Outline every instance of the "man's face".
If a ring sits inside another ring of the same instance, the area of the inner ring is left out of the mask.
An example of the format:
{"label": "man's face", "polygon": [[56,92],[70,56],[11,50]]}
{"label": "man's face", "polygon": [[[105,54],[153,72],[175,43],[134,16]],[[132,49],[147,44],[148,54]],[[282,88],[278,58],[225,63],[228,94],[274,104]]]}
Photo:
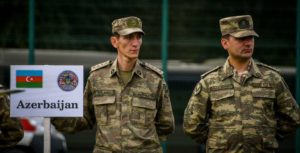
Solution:
{"label": "man's face", "polygon": [[141,45],[142,45],[142,33],[141,33],[138,32],[123,36],[113,36],[111,39],[112,44],[118,51],[118,56],[124,57],[130,59],[134,59],[138,58]]}
{"label": "man's face", "polygon": [[240,38],[236,38],[232,36],[228,36],[227,38],[223,38],[221,39],[221,43],[224,49],[227,50],[230,57],[237,60],[247,60],[251,58],[253,54],[254,48],[254,38],[253,36],[249,36]]}

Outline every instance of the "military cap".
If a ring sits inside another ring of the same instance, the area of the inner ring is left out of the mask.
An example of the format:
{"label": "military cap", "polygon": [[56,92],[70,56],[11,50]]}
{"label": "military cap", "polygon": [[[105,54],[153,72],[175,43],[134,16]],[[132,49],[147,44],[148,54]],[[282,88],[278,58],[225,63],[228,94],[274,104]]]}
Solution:
{"label": "military cap", "polygon": [[259,35],[254,31],[253,26],[253,21],[251,16],[249,15],[242,15],[240,16],[233,16],[220,19],[219,23],[220,25],[220,29],[223,37],[224,36],[228,34],[229,34],[234,37],[239,38],[245,37],[248,36],[254,36],[259,37]]}
{"label": "military cap", "polygon": [[142,29],[142,22],[140,18],[134,16],[131,16],[127,17],[116,19],[112,22],[112,32],[113,34],[116,33],[120,35],[127,35],[135,32],[139,32],[143,34],[144,34],[144,31]]}

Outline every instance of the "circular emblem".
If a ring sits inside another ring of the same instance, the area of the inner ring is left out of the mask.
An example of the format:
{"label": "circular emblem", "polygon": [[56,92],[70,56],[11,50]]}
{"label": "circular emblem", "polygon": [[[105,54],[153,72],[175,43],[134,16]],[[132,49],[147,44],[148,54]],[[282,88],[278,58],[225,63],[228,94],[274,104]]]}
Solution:
{"label": "circular emblem", "polygon": [[73,72],[69,70],[66,70],[59,74],[57,81],[58,85],[62,90],[67,91],[71,91],[75,89],[77,87],[78,83],[78,79],[77,75]]}
{"label": "circular emblem", "polygon": [[246,29],[250,28],[250,24],[248,20],[244,19],[243,19],[239,21],[238,24],[239,28],[242,29]]}

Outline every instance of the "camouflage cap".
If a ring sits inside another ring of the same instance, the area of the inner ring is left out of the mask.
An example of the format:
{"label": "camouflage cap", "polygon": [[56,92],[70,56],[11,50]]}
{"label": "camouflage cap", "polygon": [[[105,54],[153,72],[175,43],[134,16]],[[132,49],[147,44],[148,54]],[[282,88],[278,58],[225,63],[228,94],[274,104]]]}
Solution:
{"label": "camouflage cap", "polygon": [[143,30],[142,29],[142,22],[140,18],[132,16],[128,17],[127,17],[116,19],[112,22],[112,33],[118,33],[120,35],[127,35],[136,32],[142,32],[140,33],[145,34]]}
{"label": "camouflage cap", "polygon": [[253,21],[251,16],[249,15],[244,15],[240,16],[233,16],[220,19],[219,24],[220,24],[220,28],[222,35],[223,36],[229,34],[234,37],[239,38],[249,36],[254,36],[259,37],[259,35],[254,31],[253,26]]}

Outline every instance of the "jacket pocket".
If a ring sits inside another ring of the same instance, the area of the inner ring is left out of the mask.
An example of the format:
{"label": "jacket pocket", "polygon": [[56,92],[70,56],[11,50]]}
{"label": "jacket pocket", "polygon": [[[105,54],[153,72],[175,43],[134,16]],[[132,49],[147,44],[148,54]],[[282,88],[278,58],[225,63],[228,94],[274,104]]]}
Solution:
{"label": "jacket pocket", "polygon": [[111,123],[111,120],[114,115],[115,115],[116,111],[116,102],[115,104],[116,99],[114,95],[113,97],[112,95],[110,96],[103,96],[95,97],[93,98],[93,102],[95,114],[95,116],[97,120],[100,125],[107,125]]}
{"label": "jacket pocket", "polygon": [[210,87],[211,92],[210,93],[210,100],[212,101],[216,101],[220,100],[234,96],[234,90],[233,85],[229,84],[225,84],[227,85],[217,85]]}
{"label": "jacket pocket", "polygon": [[148,96],[144,96],[134,97],[132,101],[132,107],[131,118],[131,122],[134,126],[142,128],[144,127],[148,127],[149,125],[154,124],[154,120],[156,115],[157,110],[156,109],[156,102],[154,98],[155,97]]}
{"label": "jacket pocket", "polygon": [[254,88],[253,90],[252,88],[253,103],[256,108],[262,110],[266,116],[269,117],[273,118],[275,114],[274,113],[274,105],[276,96],[275,93],[275,89],[269,88]]}
{"label": "jacket pocket", "polygon": [[234,104],[235,103],[234,96],[234,89],[221,89],[223,90],[211,91],[210,94],[211,108],[212,116],[211,121],[214,123],[218,124],[218,122],[225,122],[229,124],[231,122],[227,122],[234,119],[236,115],[236,108]]}
{"label": "jacket pocket", "polygon": [[260,98],[265,98],[274,99],[275,97],[275,91],[274,89],[264,88],[254,88],[253,90],[252,88],[252,93],[253,97]]}

